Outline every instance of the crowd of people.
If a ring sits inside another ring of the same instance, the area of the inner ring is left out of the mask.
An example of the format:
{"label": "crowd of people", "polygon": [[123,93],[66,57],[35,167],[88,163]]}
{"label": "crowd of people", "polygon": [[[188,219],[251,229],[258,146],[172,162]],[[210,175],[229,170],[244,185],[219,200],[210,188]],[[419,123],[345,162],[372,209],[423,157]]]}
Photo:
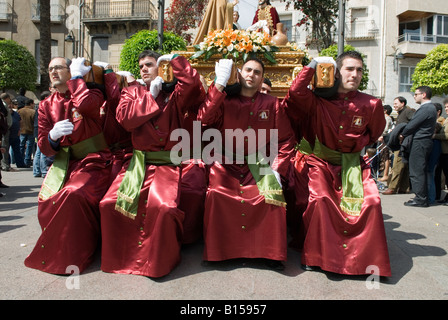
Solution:
{"label": "crowd of people", "polygon": [[[262,259],[271,269],[282,270],[287,259],[287,247],[291,246],[302,253],[302,267],[306,270],[317,269],[349,275],[370,274],[369,266],[377,265],[378,275],[389,277],[391,272],[379,194],[367,164],[361,158],[362,149],[380,139],[386,124],[381,100],[358,91],[363,71],[362,56],[354,51],[345,53],[336,59],[317,57],[295,78],[284,100],[270,94],[272,84],[264,75],[264,63],[256,58],[247,60],[239,67],[236,83],[230,85],[234,67],[232,59],[220,59],[215,68],[216,79],[209,87],[185,57],[174,54],[163,55],[147,50],[139,55],[140,81],[127,72],[114,72],[107,63],[98,61],[87,67],[84,58],[53,58],[48,67],[53,92],[40,101],[38,111],[37,150],[53,161],[45,175],[38,199],[38,219],[42,232],[34,248],[24,262],[28,267],[55,274],[70,274],[69,266],[77,266],[82,273],[90,264],[97,249],[101,250],[101,269],[105,272],[135,274],[156,278],[169,274],[181,261],[182,245],[204,241],[203,260],[209,262],[239,258]],[[199,156],[195,153],[178,164],[171,155],[180,142],[171,135],[182,128],[193,137],[199,124],[201,137],[211,132],[220,133],[220,142],[202,139]],[[332,98],[322,97],[309,86],[318,63],[333,62],[336,79]],[[92,67],[99,67],[103,72],[104,83],[102,87],[86,83],[84,77]],[[166,84],[159,75],[159,65],[169,61],[175,81]],[[227,141],[228,131],[244,133],[240,144]],[[212,162],[201,151],[211,150]],[[123,86],[119,78],[126,78],[128,84]],[[250,140],[252,132],[256,140]]]}
{"label": "crowd of people", "polygon": [[[27,145],[35,131],[22,131],[24,149],[21,155],[25,165],[31,166],[30,149],[35,163],[45,162],[45,168],[32,173],[45,177],[38,198],[38,219],[42,232],[34,248],[25,261],[25,266],[54,274],[69,274],[75,265],[81,273],[89,266],[97,249],[101,250],[101,268],[104,272],[134,274],[155,278],[166,276],[181,262],[182,245],[204,241],[203,260],[209,262],[240,258],[261,259],[272,269],[283,270],[289,245],[301,252],[301,267],[306,270],[320,270],[349,275],[370,274],[372,265],[379,276],[392,276],[380,198],[371,163],[361,154],[370,147],[379,144],[387,144],[387,154],[380,159],[390,162],[389,188],[384,194],[413,191],[416,197],[404,205],[426,206],[433,197],[428,182],[435,180],[437,170],[446,172],[447,120],[436,130],[437,114],[429,87],[418,87],[414,97],[420,108],[414,113],[400,96],[393,103],[399,117],[394,125],[390,118],[391,109],[376,98],[358,91],[363,72],[363,57],[356,51],[345,52],[336,59],[325,57],[314,58],[295,78],[284,100],[270,94],[272,84],[264,75],[264,63],[256,58],[249,58],[239,68],[236,79],[232,79],[234,63],[231,59],[220,59],[215,65],[215,79],[209,87],[185,57],[174,54],[161,55],[146,49],[138,57],[141,79],[137,80],[128,72],[114,72],[107,62],[95,61],[92,67],[85,64],[85,58],[53,58],[48,67],[52,91],[43,94],[36,113],[26,101],[19,116],[37,121],[37,145]],[[334,64],[335,85],[324,94],[310,86],[320,63]],[[193,140],[186,145],[194,151],[179,162],[173,160],[173,152],[180,144],[172,135],[180,129],[187,133],[181,137],[198,135],[198,123],[201,140],[199,155]],[[95,66],[103,71],[103,85],[87,84],[84,77]],[[171,66],[174,80],[166,83],[159,75],[159,67],[166,62]],[[433,143],[440,140],[440,153],[431,154]],[[243,138],[238,145],[238,134],[227,140],[230,132],[240,132]],[[219,134],[219,139],[203,139],[209,133]],[[11,101],[11,114],[16,111]],[[407,177],[398,169],[409,172]]]}
{"label": "crowd of people", "polygon": [[[14,172],[19,170],[16,168],[32,168],[34,177],[45,177],[46,172],[52,162],[46,156],[41,154],[37,144],[37,128],[38,114],[37,110],[38,106],[34,100],[25,96],[26,90],[21,88],[15,97],[3,92],[0,96],[0,113],[2,117],[2,134],[1,143],[2,151],[0,155],[1,161],[0,171]],[[49,95],[50,91],[42,92],[41,101]],[[0,188],[8,188],[9,186],[3,183],[0,174]],[[6,193],[1,193],[2,197]]]}
{"label": "crowd of people", "polygon": [[431,102],[432,92],[431,87],[423,86],[415,90],[414,99],[419,107],[415,109],[408,106],[405,98],[401,96],[395,97],[393,104],[397,117],[395,121],[391,118],[391,109],[388,105],[384,105],[386,122],[391,124],[385,130],[375,146],[376,150],[377,161],[371,161],[378,181],[388,186],[381,194],[385,195],[415,193],[415,197],[404,204],[409,206],[427,207],[431,205],[440,204],[448,205],[448,196],[442,192],[447,184],[446,178],[448,173],[446,158],[448,143],[448,120],[442,116],[444,107],[447,114],[448,110],[448,99],[443,100],[443,104]]}

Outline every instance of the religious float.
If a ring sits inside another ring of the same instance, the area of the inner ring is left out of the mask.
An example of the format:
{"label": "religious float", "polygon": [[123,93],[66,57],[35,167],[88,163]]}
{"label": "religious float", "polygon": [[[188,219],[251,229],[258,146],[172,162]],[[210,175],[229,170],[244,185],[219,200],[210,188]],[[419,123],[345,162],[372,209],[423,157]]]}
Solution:
{"label": "religious float", "polygon": [[264,62],[265,66],[265,77],[271,81],[272,85],[272,89],[271,94],[281,98],[285,96],[294,78],[303,67],[302,62],[305,53],[294,45],[291,45],[283,31],[283,26],[280,22],[277,27],[277,33],[272,38],[266,31],[260,30],[249,31],[245,30],[220,29],[209,32],[204,41],[197,45],[187,47],[187,51],[177,51],[176,53],[184,56],[189,59],[191,64],[204,78],[208,85],[212,83],[215,77],[215,62],[222,58],[233,59],[239,68],[249,56],[256,56]]}

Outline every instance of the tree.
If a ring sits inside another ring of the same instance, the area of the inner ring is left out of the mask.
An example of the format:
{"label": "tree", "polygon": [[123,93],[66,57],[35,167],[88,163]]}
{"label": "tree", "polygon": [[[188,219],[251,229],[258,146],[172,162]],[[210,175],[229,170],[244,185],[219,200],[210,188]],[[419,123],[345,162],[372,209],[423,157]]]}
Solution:
{"label": "tree", "polygon": [[40,22],[39,26],[40,30],[40,74],[41,78],[40,79],[41,89],[46,91],[50,84],[48,70],[48,66],[50,62],[51,58],[51,29],[50,0],[40,0],[39,4],[40,12]]}
{"label": "tree", "polygon": [[294,9],[302,11],[304,16],[296,25],[298,26],[305,25],[308,30],[311,29],[311,35],[307,42],[310,45],[315,45],[319,52],[322,48],[328,47],[334,43],[333,38],[333,28],[336,22],[336,18],[339,10],[339,0],[281,0],[287,3],[287,8],[292,4]]}
{"label": "tree", "polygon": [[12,40],[0,40],[0,90],[4,91],[7,89],[19,90],[21,88],[25,88],[28,90],[35,90],[35,85],[37,77],[37,64],[34,57],[27,49],[27,48],[19,44]]}
{"label": "tree", "polygon": [[[333,57],[336,61],[336,59],[338,55],[338,46],[336,45],[332,45],[327,48],[322,50],[319,54],[320,56]],[[363,65],[363,70],[364,70],[361,82],[359,88],[360,92],[361,91],[366,89],[368,85],[369,75],[369,71],[365,62],[364,60]],[[357,51],[353,46],[349,45],[345,45],[344,48],[344,52],[349,51]],[[361,53],[361,54],[365,59],[365,55]]]}
{"label": "tree", "polygon": [[186,43],[181,37],[169,32],[164,32],[163,36],[164,38],[162,48],[163,49],[159,50],[159,43],[157,30],[141,30],[126,40],[121,52],[119,69],[124,71],[128,71],[138,78],[139,78],[138,56],[143,50],[152,50],[160,53],[161,54],[167,54],[173,51],[179,51],[186,50]]}
{"label": "tree", "polygon": [[410,91],[415,91],[416,88],[423,85],[431,87],[434,95],[439,95],[448,94],[448,44],[441,44],[429,51],[426,57],[417,64],[414,72],[412,78],[413,85]]}
{"label": "tree", "polygon": [[188,43],[192,43],[192,34],[188,32],[191,29],[198,27],[201,21],[208,1],[206,0],[173,0],[170,5],[170,6],[165,12],[166,18],[164,22],[164,30],[169,31],[185,39]]}

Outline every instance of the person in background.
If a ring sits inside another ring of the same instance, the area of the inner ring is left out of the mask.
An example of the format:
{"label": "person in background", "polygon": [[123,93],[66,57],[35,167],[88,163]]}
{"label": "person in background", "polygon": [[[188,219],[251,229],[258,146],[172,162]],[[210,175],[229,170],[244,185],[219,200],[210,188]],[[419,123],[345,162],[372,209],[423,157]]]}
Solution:
{"label": "person in background", "polygon": [[253,19],[252,25],[256,24],[258,21],[262,21],[263,20],[267,21],[267,27],[269,28],[270,34],[271,36],[275,35],[275,31],[277,30],[277,25],[280,21],[278,13],[275,7],[271,5],[269,0],[259,0],[258,3],[258,8]]}
{"label": "person in background", "polygon": [[239,23],[238,22],[240,16],[238,11],[234,8],[233,15],[233,29],[236,30],[241,30],[241,27]]}
{"label": "person in background", "polygon": [[[35,112],[34,121],[34,133],[36,145],[36,151],[33,160],[33,176],[36,177],[41,177],[45,178],[47,171],[48,171],[47,166],[47,156],[41,152],[41,151],[37,143],[38,137],[38,112]],[[41,104],[43,100],[44,100],[51,95],[51,91],[45,91],[41,93],[39,105]]]}
{"label": "person in background", "polygon": [[10,128],[9,144],[10,146],[10,165],[15,163],[17,168],[30,168],[25,164],[20,148],[20,134],[21,118],[17,111],[18,103],[14,98],[10,107],[12,120],[12,124]]}
{"label": "person in background", "polygon": [[412,136],[412,143],[409,156],[409,166],[410,180],[412,191],[416,196],[403,204],[406,206],[419,207],[429,207],[427,172],[430,154],[433,146],[432,136],[434,135],[437,119],[437,112],[433,103],[431,102],[432,92],[431,88],[427,86],[420,86],[415,90],[414,97],[415,102],[421,106],[418,109],[414,114],[411,120],[407,123],[400,136],[401,141],[408,136]]}
{"label": "person in background", "polygon": [[11,166],[9,153],[10,147],[9,139],[10,135],[10,129],[12,125],[12,114],[11,116],[12,111],[10,107],[12,101],[8,93],[2,93],[0,96],[1,100],[3,103],[3,112],[6,117],[8,128],[7,132],[3,136],[2,140],[1,140],[3,148],[6,149],[2,156],[1,163],[1,169],[4,171],[18,171]]}
{"label": "person in background", "polygon": [[24,108],[19,108],[18,112],[21,118],[20,127],[20,150],[26,167],[32,167],[32,155],[34,151],[34,141],[35,143],[34,134],[34,117],[36,112],[34,108],[34,101],[31,99],[26,99]]}
{"label": "person in background", "polygon": [[[3,135],[7,133],[9,129],[7,118],[8,111],[4,105],[2,100],[0,100],[0,161],[2,158],[4,153],[5,154],[6,153],[6,149],[2,146]],[[8,186],[2,182],[1,167],[0,168],[0,188],[8,188]],[[0,193],[0,197],[3,197],[4,193]]]}
{"label": "person in background", "polygon": [[385,105],[383,106],[386,123],[382,136],[378,140],[381,150],[380,155],[380,167],[382,167],[383,176],[378,180],[386,183],[389,179],[389,175],[391,160],[391,153],[388,147],[384,147],[387,143],[388,136],[394,127],[394,123],[392,117],[390,116],[392,112],[392,107],[389,105]]}
{"label": "person in background", "polygon": [[[409,174],[409,167],[408,162],[404,161],[400,150],[393,151],[393,162],[391,166],[392,175],[388,183],[388,188],[381,194],[385,195],[402,194],[407,193],[407,192],[410,187]],[[407,123],[411,120],[415,110],[407,105],[407,101],[403,96],[399,96],[394,99],[393,106],[398,115],[396,120],[395,127],[396,128],[400,125]]]}
{"label": "person in background", "polygon": [[[436,198],[438,201],[438,203],[448,205],[448,193],[442,198],[442,190],[445,185],[448,185],[448,119],[445,119],[443,123],[442,128],[439,133],[435,134],[433,138],[440,140],[441,144],[441,152],[438,165],[436,168],[435,178],[436,190]],[[448,114],[448,98],[445,98],[443,102],[446,114]],[[442,186],[442,173],[444,177],[444,182]]]}
{"label": "person in background", "polygon": [[260,92],[266,94],[270,94],[272,89],[272,85],[271,81],[267,78],[264,78],[263,82],[261,86]]}

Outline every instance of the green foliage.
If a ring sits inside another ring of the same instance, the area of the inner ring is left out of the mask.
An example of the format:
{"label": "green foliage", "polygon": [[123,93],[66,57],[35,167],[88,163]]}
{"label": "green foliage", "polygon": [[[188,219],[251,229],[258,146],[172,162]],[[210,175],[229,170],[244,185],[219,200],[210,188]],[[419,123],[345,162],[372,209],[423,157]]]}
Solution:
{"label": "green foliage", "polygon": [[426,57],[419,62],[416,67],[412,77],[413,85],[410,91],[415,91],[416,88],[423,85],[431,87],[434,95],[439,95],[448,94],[448,44],[440,44],[429,52]]}
{"label": "green foliage", "polygon": [[0,90],[10,89],[17,90],[21,88],[25,88],[28,90],[35,90],[35,86],[38,75],[36,59],[25,47],[11,40],[0,40]]}
{"label": "green foliage", "polygon": [[170,32],[164,32],[163,37],[164,35],[162,50],[159,50],[158,34],[157,30],[141,30],[126,40],[120,55],[120,63],[119,68],[123,71],[130,71],[136,78],[140,78],[138,63],[138,57],[141,52],[145,50],[152,50],[162,54],[168,54],[174,51],[179,51],[186,50],[186,43],[182,38]]}
{"label": "green foliage", "polygon": [[[333,57],[336,61],[336,59],[338,55],[338,45],[336,44],[337,45],[332,45],[327,48],[322,50],[319,54],[320,56]],[[367,88],[369,77],[369,71],[365,62],[364,60],[363,67],[364,71],[363,74],[359,89],[361,91],[365,90]],[[357,51],[354,46],[349,45],[345,45],[344,48],[344,52],[351,51]],[[361,54],[365,60],[365,55],[361,53]]]}

